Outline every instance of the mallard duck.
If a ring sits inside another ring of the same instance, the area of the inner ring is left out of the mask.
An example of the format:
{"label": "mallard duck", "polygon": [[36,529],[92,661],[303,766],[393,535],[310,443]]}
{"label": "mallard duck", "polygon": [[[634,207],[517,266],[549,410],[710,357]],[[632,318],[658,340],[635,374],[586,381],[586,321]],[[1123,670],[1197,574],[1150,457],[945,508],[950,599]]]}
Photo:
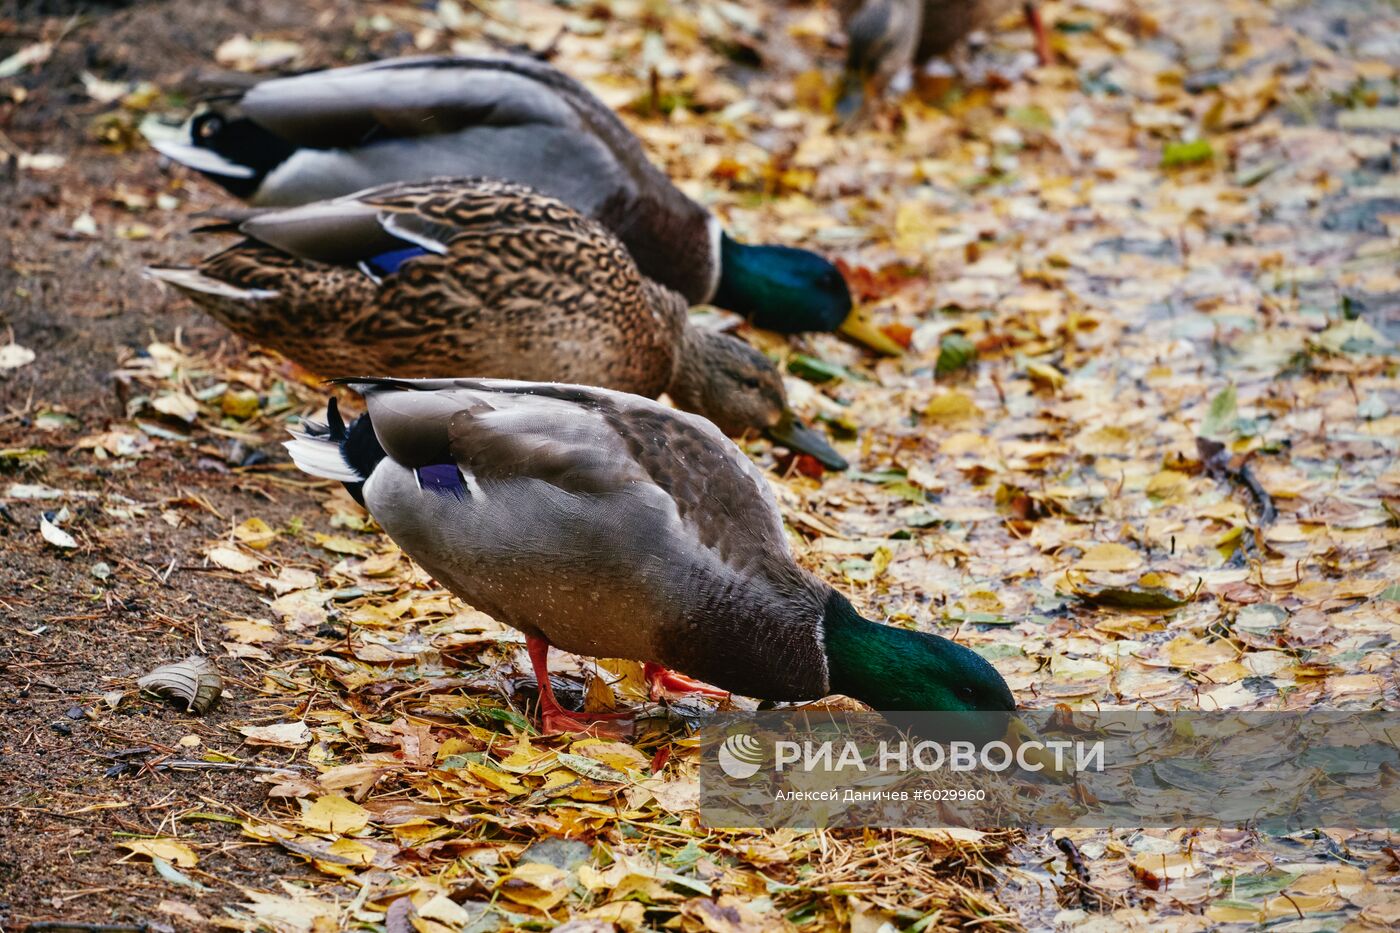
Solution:
{"label": "mallard duck", "polygon": [[[844,87],[837,112],[846,119],[855,115],[868,99],[877,96],[901,69],[948,53],[971,32],[988,27],[1016,4],[1017,0],[843,0],[838,8],[849,39]],[[1052,60],[1045,28],[1036,5],[1025,1],[1022,6],[1036,40],[1037,55],[1042,65]]]}
{"label": "mallard duck", "polygon": [[332,401],[325,426],[311,424],[286,444],[297,467],[312,475],[342,482],[402,549],[456,596],[524,633],[539,687],[544,731],[580,731],[593,726],[586,716],[562,709],[550,688],[546,660],[549,646],[585,656],[635,659],[678,672],[666,685],[705,683],[743,695],[773,700],[807,700],[841,692],[881,710],[1011,711],[1015,701],[1002,676],[976,652],[941,637],[864,619],[844,596],[795,563],[772,492],[758,469],[711,422],[634,395],[574,385],[469,379],[404,380],[342,379],[364,398],[368,411],[347,429]]}
{"label": "mallard duck", "polygon": [[262,213],[216,229],[237,231],[248,238],[191,268],[152,268],[149,274],[176,287],[231,329],[325,376],[340,376],[368,370],[404,377],[471,375],[578,382],[654,397],[665,391],[678,406],[705,416],[734,436],[754,429],[837,470],[848,465],[822,437],[794,416],[786,402],[781,378],[769,359],[733,335],[691,326],[685,298],[643,276],[622,244],[603,227],[557,200],[515,184],[481,179],[444,179],[380,187],[330,201]]}
{"label": "mallard duck", "polygon": [[286,206],[339,197],[371,186],[441,176],[480,176],[517,182],[558,198],[608,227],[623,241],[644,273],[698,304],[711,303],[746,316],[758,326],[783,332],[845,330],[854,337],[887,352],[898,352],[889,339],[854,315],[848,285],[834,264],[810,251],[780,246],[743,244],[728,236],[712,213],[685,195],[646,158],[639,141],[601,100],[560,70],[535,59],[502,55],[479,57],[414,57],[267,80],[244,93],[234,114],[209,109],[191,120],[188,141],[151,141],[159,152],[196,170],[255,205]]}

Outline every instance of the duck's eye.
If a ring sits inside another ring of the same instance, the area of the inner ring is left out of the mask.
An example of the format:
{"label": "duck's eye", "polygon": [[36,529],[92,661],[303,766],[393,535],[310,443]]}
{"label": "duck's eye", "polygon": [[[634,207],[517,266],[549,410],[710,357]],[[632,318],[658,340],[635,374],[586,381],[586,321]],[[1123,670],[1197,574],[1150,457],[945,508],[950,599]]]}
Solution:
{"label": "duck's eye", "polygon": [[971,700],[975,697],[975,692],[972,686],[968,685],[962,685],[956,688],[956,692],[962,699]]}
{"label": "duck's eye", "polygon": [[741,383],[745,389],[756,391],[760,389],[762,385],[758,379],[751,377],[746,377],[741,379]]}
{"label": "duck's eye", "polygon": [[221,115],[211,112],[207,112],[196,117],[192,126],[192,135],[197,139],[207,140],[219,134],[224,126],[224,120]]}

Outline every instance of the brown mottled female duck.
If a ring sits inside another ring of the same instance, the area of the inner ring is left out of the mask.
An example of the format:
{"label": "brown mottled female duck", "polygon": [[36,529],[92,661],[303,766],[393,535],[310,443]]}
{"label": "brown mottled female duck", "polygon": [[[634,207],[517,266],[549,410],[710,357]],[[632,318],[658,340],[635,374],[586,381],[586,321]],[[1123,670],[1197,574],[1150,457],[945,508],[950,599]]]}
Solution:
{"label": "brown mottled female duck", "polygon": [[[299,468],[313,475],[343,482],[401,548],[453,594],[523,633],[540,687],[540,705],[545,732],[593,730],[599,719],[563,709],[553,696],[546,661],[550,646],[582,655],[638,660],[684,673],[729,691],[772,700],[804,700],[842,692],[881,710],[1010,711],[1016,705],[1004,678],[978,654],[945,638],[868,621],[839,593],[796,563],[768,483],[746,456],[708,421],[637,396],[582,386],[467,379],[437,380],[346,379],[364,398],[369,412],[347,429],[331,403],[327,426],[311,425],[286,445]],[[999,727],[1024,738],[1024,728],[1015,717],[993,716]],[[672,675],[671,686],[698,683]]]}
{"label": "brown mottled female duck", "polygon": [[402,377],[473,375],[597,385],[651,397],[667,392],[678,407],[703,415],[732,436],[755,430],[836,470],[847,465],[818,432],[806,427],[789,409],[780,376],[769,359],[732,335],[691,326],[686,299],[642,275],[623,245],[606,229],[559,201],[511,183],[476,179],[444,179],[376,188],[334,200],[256,214],[243,222],[213,228],[242,233],[246,239],[191,268],[152,268],[149,274],[180,289],[227,327],[325,376],[371,371]]}
{"label": "brown mottled female duck", "polygon": [[[855,115],[869,99],[878,96],[901,69],[948,53],[971,32],[986,28],[1017,4],[1017,0],[843,0],[838,7],[848,36],[848,46],[845,87],[837,112],[846,119]],[[1042,65],[1053,59],[1042,19],[1034,3],[1023,2],[1023,8],[1036,40],[1037,55]]]}
{"label": "brown mottled female duck", "polygon": [[852,310],[849,288],[836,266],[814,252],[784,246],[741,243],[728,235],[711,212],[681,192],[646,156],[639,141],[610,108],[577,81],[545,62],[516,55],[411,57],[278,78],[259,83],[223,109],[205,109],[190,122],[186,140],[152,139],[159,152],[204,174],[235,195],[257,206],[292,206],[343,196],[372,186],[450,176],[490,177],[516,182],[555,197],[606,226],[623,242],[644,274],[684,295],[693,304],[711,303],[750,318],[758,326],[786,333],[839,330],[886,353],[899,349]]}

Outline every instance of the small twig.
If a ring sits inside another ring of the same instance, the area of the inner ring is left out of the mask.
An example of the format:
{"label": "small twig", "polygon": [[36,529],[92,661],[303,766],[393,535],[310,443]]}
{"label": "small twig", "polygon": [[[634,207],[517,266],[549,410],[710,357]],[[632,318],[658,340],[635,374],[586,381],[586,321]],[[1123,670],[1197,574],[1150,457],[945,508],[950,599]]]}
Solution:
{"label": "small twig", "polygon": [[1055,839],[1055,844],[1065,856],[1069,866],[1075,875],[1077,896],[1080,906],[1087,910],[1102,910],[1102,903],[1096,890],[1092,887],[1089,870],[1082,854],[1072,839],[1063,836]]}
{"label": "small twig", "polygon": [[1284,891],[1279,891],[1280,895],[1286,899],[1294,908],[1297,913],[1300,920],[1305,918],[1304,914],[1296,900]]}
{"label": "small twig", "polygon": [[206,770],[243,771],[259,773],[284,774],[295,776],[299,773],[296,768],[258,765],[242,762],[211,762],[195,760],[174,760],[157,763],[153,766],[153,770],[161,771],[166,770]]}
{"label": "small twig", "polygon": [[1198,453],[1207,472],[1214,478],[1227,480],[1243,487],[1251,494],[1259,509],[1259,527],[1270,525],[1277,516],[1276,508],[1270,495],[1262,486],[1246,463],[1234,468],[1231,464],[1229,454],[1224,444],[1208,438],[1197,437]]}
{"label": "small twig", "polygon": [[112,760],[150,754],[155,750],[149,746],[141,746],[117,750],[114,752],[96,752],[98,756]]}
{"label": "small twig", "polygon": [[41,930],[59,930],[59,932],[84,933],[153,933],[157,930],[169,930],[168,926],[156,925],[152,923],[74,923],[69,920],[40,920],[24,928],[29,933],[37,933]]}

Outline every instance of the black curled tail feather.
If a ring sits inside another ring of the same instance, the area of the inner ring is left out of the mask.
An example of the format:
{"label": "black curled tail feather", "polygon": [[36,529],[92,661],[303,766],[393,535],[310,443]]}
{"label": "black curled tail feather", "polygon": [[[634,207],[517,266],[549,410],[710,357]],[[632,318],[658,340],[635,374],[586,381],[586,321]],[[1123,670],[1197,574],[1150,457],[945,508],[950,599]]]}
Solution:
{"label": "black curled tail feather", "polygon": [[297,466],[310,475],[340,481],[356,501],[364,506],[363,491],[364,483],[386,455],[376,436],[368,414],[362,415],[347,427],[340,413],[337,401],[333,397],[327,404],[327,423],[304,422],[300,431],[294,433],[294,439],[285,444]]}
{"label": "black curled tail feather", "polygon": [[[368,414],[361,415],[347,428],[341,418],[336,402],[333,397],[328,406],[328,418],[331,436],[339,441],[342,458],[359,474],[367,478],[385,457],[386,453],[377,438]],[[348,492],[363,506],[363,482],[355,484],[345,483]]]}
{"label": "black curled tail feather", "polygon": [[333,396],[329,400],[327,406],[327,428],[331,439],[343,444],[348,436],[347,428],[339,411],[338,399]]}

